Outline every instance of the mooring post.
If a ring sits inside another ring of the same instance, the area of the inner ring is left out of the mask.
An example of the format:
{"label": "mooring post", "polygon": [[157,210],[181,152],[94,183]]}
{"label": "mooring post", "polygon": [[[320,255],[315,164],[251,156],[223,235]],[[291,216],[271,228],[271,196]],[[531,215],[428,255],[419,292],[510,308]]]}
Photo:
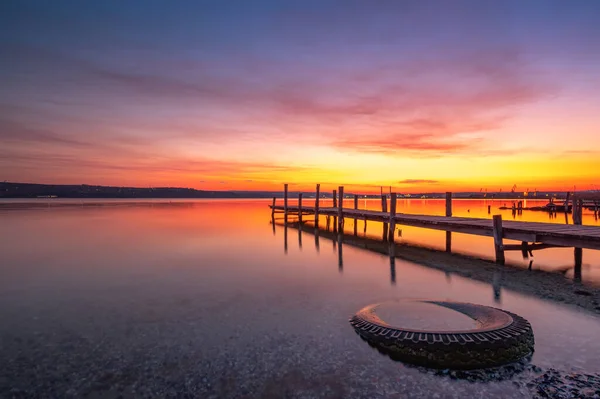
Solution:
{"label": "mooring post", "polygon": [[571,193],[569,192],[567,192],[566,197],[564,204],[564,209],[565,213],[568,213],[569,207],[569,202]]}
{"label": "mooring post", "polygon": [[344,222],[343,211],[344,190],[344,186],[339,186],[338,191],[339,191],[338,196],[339,194],[338,222],[338,231],[341,233],[339,234],[343,233]]}
{"label": "mooring post", "polygon": [[451,217],[452,215],[452,193],[450,192],[446,192],[446,215],[447,217]]}
{"label": "mooring post", "polygon": [[503,265],[505,264],[504,248],[503,243],[503,236],[502,219],[502,215],[493,215],[493,232],[495,251],[496,259],[496,263]]}
{"label": "mooring post", "polygon": [[388,240],[393,246],[394,240],[395,224],[396,206],[396,202],[397,194],[395,193],[391,193],[390,196],[390,206],[389,225],[389,229]]}
{"label": "mooring post", "polygon": [[288,183],[284,184],[284,224],[287,224],[288,220]]}
{"label": "mooring post", "polygon": [[315,211],[314,218],[315,216],[314,222],[315,228],[318,228],[319,208],[320,187],[320,184],[316,184],[316,188],[315,205]]}
{"label": "mooring post", "polygon": [[491,214],[491,205],[488,205],[488,214]]}
{"label": "mooring post", "polygon": [[[358,196],[356,193],[354,196],[354,209],[357,210],[358,208]],[[354,235],[357,236],[357,219],[355,214],[354,221]]]}
{"label": "mooring post", "polygon": [[[382,212],[386,213],[387,211],[387,199],[385,194],[382,194],[381,196],[382,208]],[[382,239],[387,242],[388,230],[388,224],[387,222],[383,222],[383,230]],[[383,215],[384,221],[385,219],[385,215]]]}
{"label": "mooring post", "polygon": [[298,195],[298,221],[301,226],[302,223],[302,199],[303,195],[304,194],[300,193]]}

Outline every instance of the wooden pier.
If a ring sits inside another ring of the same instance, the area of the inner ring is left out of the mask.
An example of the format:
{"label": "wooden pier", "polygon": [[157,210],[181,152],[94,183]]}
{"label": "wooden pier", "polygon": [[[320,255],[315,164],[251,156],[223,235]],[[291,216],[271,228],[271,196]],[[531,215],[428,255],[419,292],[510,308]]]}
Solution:
{"label": "wooden pier", "polygon": [[[574,214],[574,224],[568,225],[535,222],[503,221],[501,215],[494,215],[492,219],[452,217],[452,194],[446,193],[446,216],[421,215],[396,213],[396,193],[390,193],[390,206],[388,212],[386,195],[382,195],[382,211],[357,209],[358,196],[354,196],[354,208],[343,208],[344,188],[340,187],[334,191],[332,207],[320,207],[318,194],[314,206],[305,206],[300,200],[298,205],[289,205],[287,198],[287,184],[284,191],[284,205],[275,205],[275,198],[271,206],[272,216],[279,212],[284,213],[284,223],[287,223],[289,215],[297,215],[305,223],[310,220],[305,216],[314,215],[314,224],[318,229],[319,215],[334,218],[333,226],[343,233],[344,219],[347,219],[380,222],[384,223],[383,240],[394,242],[395,225],[401,225],[446,231],[446,250],[450,252],[451,232],[475,235],[493,237],[497,263],[505,264],[504,252],[508,250],[522,251],[525,257],[530,251],[553,247],[574,247],[576,267],[581,267],[581,248],[600,250],[600,226],[581,226],[581,207]],[[504,245],[504,239],[521,241],[521,244]],[[353,234],[357,234],[356,223]],[[321,186],[317,185],[317,194]]]}

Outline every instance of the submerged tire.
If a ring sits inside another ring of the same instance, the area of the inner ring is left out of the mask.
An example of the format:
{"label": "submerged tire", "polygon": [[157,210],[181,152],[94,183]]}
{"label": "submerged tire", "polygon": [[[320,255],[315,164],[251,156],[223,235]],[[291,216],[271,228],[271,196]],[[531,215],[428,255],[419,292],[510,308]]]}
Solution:
{"label": "submerged tire", "polygon": [[425,367],[447,369],[474,369],[494,367],[517,361],[532,354],[534,350],[534,336],[530,323],[525,319],[515,314],[499,309],[475,304],[439,301],[413,301],[441,306],[461,313],[476,321],[479,326],[473,329],[454,331],[442,331],[420,330],[391,326],[376,315],[376,308],[383,304],[373,304],[362,309],[350,319],[350,323],[358,334],[372,346],[387,354],[393,359]]}

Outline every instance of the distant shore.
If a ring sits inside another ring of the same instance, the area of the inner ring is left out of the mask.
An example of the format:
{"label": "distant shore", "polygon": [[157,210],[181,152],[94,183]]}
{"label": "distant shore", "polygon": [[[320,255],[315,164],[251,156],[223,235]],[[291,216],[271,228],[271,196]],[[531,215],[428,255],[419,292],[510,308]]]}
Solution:
{"label": "distant shore", "polygon": [[[69,198],[110,199],[186,199],[217,198],[221,199],[234,198],[283,198],[283,191],[275,191],[201,190],[190,188],[166,187],[154,187],[148,188],[87,185],[58,185],[8,182],[0,183],[0,199],[7,198],[29,198],[33,199],[40,198],[54,199]],[[457,199],[496,199],[500,200],[537,199],[541,200],[553,198],[566,199],[566,192],[556,191],[554,192],[532,192],[528,193],[518,192],[454,192],[453,197]],[[398,193],[400,198],[435,199],[445,198],[445,193],[429,192],[421,193]],[[356,193],[363,198],[379,198],[381,194],[371,194],[346,192],[345,198],[352,198]],[[315,198],[315,192],[303,192],[306,198]],[[325,193],[321,192],[320,198],[332,198],[332,193]],[[289,192],[291,198],[296,197],[299,192]],[[594,194],[593,192],[583,191],[587,195]]]}

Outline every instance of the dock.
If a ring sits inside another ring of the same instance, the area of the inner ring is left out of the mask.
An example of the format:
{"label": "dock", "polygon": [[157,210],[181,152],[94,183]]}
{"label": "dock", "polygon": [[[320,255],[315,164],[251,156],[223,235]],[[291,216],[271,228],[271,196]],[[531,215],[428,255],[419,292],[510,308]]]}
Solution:
{"label": "dock", "polygon": [[[519,250],[525,256],[532,251],[555,247],[574,247],[575,266],[581,268],[582,248],[600,250],[600,226],[581,226],[581,216],[582,206],[577,206],[581,201],[573,198],[573,224],[563,224],[515,221],[503,221],[501,215],[493,215],[492,219],[457,217],[452,216],[452,193],[446,193],[446,216],[405,214],[396,212],[397,194],[389,193],[389,211],[388,207],[388,195],[382,195],[382,211],[358,209],[358,195],[354,195],[353,208],[344,207],[344,199],[349,203],[352,198],[344,198],[344,187],[340,186],[337,190],[333,190],[333,206],[320,207],[319,198],[320,186],[317,184],[315,206],[302,205],[302,194],[299,194],[298,205],[289,205],[287,185],[284,185],[284,205],[277,205],[275,197],[270,207],[273,220],[276,213],[283,213],[286,224],[289,216],[296,216],[299,223],[305,223],[312,219],[316,229],[319,223],[319,216],[326,216],[328,221],[333,218],[334,228],[343,233],[344,219],[379,222],[383,223],[383,240],[393,242],[396,226],[409,226],[446,231],[446,241],[447,251],[451,252],[451,232],[493,237],[496,260],[500,265],[505,263],[504,251]],[[522,244],[504,244],[504,239],[520,241]],[[356,223],[354,223],[354,235],[357,235]]]}

